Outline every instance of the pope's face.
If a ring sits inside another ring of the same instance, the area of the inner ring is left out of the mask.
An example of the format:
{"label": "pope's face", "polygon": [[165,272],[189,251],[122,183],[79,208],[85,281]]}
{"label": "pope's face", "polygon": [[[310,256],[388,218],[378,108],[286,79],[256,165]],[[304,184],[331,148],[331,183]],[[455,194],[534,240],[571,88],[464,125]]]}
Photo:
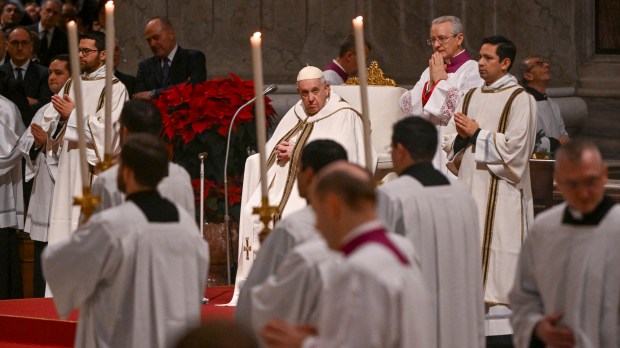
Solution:
{"label": "pope's face", "polygon": [[582,213],[586,214],[592,212],[602,200],[605,192],[605,184],[607,180],[607,168],[602,162],[601,158],[594,152],[590,150],[585,150],[582,155],[580,163],[572,163],[566,156],[562,156],[557,160],[555,174],[555,179],[562,196],[570,207]]}
{"label": "pope's face", "polygon": [[297,91],[301,98],[305,110],[309,115],[313,115],[319,112],[325,105],[329,96],[330,91],[330,87],[327,83],[322,83],[320,79],[311,79],[307,80],[298,81],[297,86]]}

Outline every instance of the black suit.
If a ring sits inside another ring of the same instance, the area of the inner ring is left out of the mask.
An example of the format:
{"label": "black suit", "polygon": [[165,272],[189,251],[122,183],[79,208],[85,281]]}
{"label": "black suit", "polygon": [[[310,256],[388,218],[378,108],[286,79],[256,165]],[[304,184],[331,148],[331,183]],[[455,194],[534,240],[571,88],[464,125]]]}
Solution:
{"label": "black suit", "polygon": [[119,80],[124,84],[130,97],[133,95],[136,81],[136,77],[124,73],[118,70],[115,70],[114,75]]}
{"label": "black suit", "polygon": [[206,59],[204,53],[196,50],[178,48],[170,67],[170,71],[166,80],[162,82],[162,68],[160,59],[153,57],[148,58],[140,62],[136,78],[135,92],[153,91],[157,94],[167,87],[188,81],[192,83],[198,83],[206,81]]}
{"label": "black suit", "polygon": [[18,108],[20,112],[22,120],[25,126],[28,126],[34,115],[31,110],[27,99],[23,84],[19,83],[14,79],[12,74],[8,74],[0,68],[0,94],[2,95],[14,103]]}
{"label": "black suit", "polygon": [[[68,54],[68,41],[67,34],[58,28],[55,28],[49,46],[47,50],[42,46],[46,44],[41,41],[37,55],[38,59],[41,64],[47,67],[55,56],[62,54]],[[38,34],[38,23],[27,26],[26,29],[34,32]]]}
{"label": "black suit", "polygon": [[[28,120],[22,117],[26,126],[29,126],[31,120],[34,114],[44,105],[50,102],[52,94],[48,84],[48,72],[46,68],[35,62],[31,61],[29,64],[27,69],[24,74],[22,84],[27,96],[38,100],[38,102],[30,106],[31,114]],[[0,69],[11,79],[15,79],[13,69],[10,62],[0,66]]]}

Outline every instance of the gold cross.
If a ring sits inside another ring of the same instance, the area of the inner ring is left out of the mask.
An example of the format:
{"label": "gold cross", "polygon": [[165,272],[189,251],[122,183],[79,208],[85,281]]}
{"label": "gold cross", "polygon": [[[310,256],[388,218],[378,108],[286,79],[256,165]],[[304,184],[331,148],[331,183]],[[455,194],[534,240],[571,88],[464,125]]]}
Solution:
{"label": "gold cross", "polygon": [[252,248],[249,244],[249,237],[245,237],[245,245],[243,246],[243,250],[246,254],[246,260],[249,260],[249,253],[251,252]]}

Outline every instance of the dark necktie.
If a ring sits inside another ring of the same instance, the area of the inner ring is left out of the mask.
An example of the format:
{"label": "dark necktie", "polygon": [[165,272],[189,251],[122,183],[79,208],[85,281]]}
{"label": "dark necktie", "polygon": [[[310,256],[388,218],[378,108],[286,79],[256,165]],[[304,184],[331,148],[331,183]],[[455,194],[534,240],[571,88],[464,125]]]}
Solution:
{"label": "dark necktie", "polygon": [[163,59],[162,74],[162,86],[164,86],[168,85],[168,77],[170,69],[170,61],[167,57]]}
{"label": "dark necktie", "polygon": [[49,31],[45,30],[43,31],[43,35],[41,39],[41,44],[40,46],[38,55],[40,59],[43,57],[45,58],[45,54],[47,53],[49,47],[47,46],[49,45],[48,38],[48,32]]}
{"label": "dark necktie", "polygon": [[24,69],[17,67],[19,68],[15,68],[17,75],[17,81],[23,81],[23,75],[22,70]]}

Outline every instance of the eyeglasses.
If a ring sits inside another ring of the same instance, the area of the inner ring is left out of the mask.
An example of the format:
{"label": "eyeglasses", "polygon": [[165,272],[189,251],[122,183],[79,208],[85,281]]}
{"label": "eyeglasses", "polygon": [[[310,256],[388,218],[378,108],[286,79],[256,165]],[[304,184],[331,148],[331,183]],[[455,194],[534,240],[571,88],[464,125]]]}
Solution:
{"label": "eyeglasses", "polygon": [[535,67],[542,67],[546,64],[548,64],[547,62],[543,60],[538,60],[540,61],[537,61],[533,64],[527,69],[528,72]]}
{"label": "eyeglasses", "polygon": [[78,50],[83,56],[87,56],[92,53],[95,52],[100,51],[96,49],[94,50],[86,48],[81,48]]}
{"label": "eyeglasses", "polygon": [[439,42],[441,45],[445,44],[448,40],[457,36],[459,34],[455,34],[451,36],[444,36],[432,37],[426,40],[427,45],[431,46],[434,45],[435,42]]}
{"label": "eyeglasses", "polygon": [[13,40],[8,42],[10,43],[9,44],[14,47],[25,46],[29,45],[31,42],[32,41],[22,40],[24,41]]}

